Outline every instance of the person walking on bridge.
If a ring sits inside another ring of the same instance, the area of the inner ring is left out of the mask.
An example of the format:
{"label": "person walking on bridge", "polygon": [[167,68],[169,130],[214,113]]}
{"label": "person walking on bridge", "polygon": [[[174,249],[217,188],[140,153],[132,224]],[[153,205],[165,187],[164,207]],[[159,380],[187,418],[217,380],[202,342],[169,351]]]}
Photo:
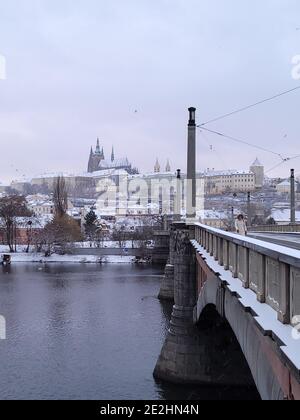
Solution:
{"label": "person walking on bridge", "polygon": [[241,235],[244,236],[248,235],[247,234],[247,225],[244,217],[241,213],[237,218],[235,224],[236,232]]}

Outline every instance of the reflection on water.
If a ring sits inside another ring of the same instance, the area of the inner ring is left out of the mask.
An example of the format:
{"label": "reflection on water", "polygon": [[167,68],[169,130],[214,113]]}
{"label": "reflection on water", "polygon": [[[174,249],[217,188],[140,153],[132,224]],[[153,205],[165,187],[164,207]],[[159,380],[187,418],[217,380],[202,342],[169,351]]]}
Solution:
{"label": "reflection on water", "polygon": [[169,303],[160,303],[157,298],[162,272],[162,267],[140,267],[125,265],[30,265],[23,264],[0,268],[0,314],[6,316],[7,326],[7,341],[0,341],[0,399],[157,399],[223,399],[227,391],[228,397],[240,398],[240,390],[236,396],[233,390],[213,390],[191,387],[181,387],[154,382],[152,373],[166,334],[172,308]]}

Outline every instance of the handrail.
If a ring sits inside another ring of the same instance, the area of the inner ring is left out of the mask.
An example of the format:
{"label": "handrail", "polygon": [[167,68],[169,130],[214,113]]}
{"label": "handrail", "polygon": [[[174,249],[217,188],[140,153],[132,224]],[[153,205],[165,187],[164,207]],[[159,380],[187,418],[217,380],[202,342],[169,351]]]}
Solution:
{"label": "handrail", "polygon": [[260,232],[265,233],[263,232],[282,233],[300,233],[300,224],[287,224],[283,225],[269,225],[251,226],[248,231],[255,232]]}
{"label": "handrail", "polygon": [[257,296],[258,301],[267,304],[277,311],[279,321],[285,324],[293,323],[293,318],[299,316],[300,312],[300,251],[243,236],[233,233],[227,232],[198,223],[195,224],[195,241],[214,258],[225,271],[231,271],[233,277],[240,279],[244,287],[252,290]]}
{"label": "handrail", "polygon": [[263,239],[256,239],[229,232],[214,228],[198,223],[194,225],[202,228],[211,233],[215,234],[224,239],[227,239],[236,244],[242,246],[253,249],[262,254],[276,258],[280,261],[293,265],[296,267],[300,268],[300,251],[298,250],[287,247],[280,245],[273,244],[262,240]]}

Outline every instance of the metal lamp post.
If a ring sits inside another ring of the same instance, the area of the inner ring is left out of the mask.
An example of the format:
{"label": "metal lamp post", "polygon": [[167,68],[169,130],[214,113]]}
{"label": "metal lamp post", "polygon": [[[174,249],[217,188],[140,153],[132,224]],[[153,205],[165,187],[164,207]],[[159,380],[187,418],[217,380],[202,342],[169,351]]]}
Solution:
{"label": "metal lamp post", "polygon": [[295,224],[296,222],[296,209],[295,190],[295,170],[293,169],[291,169],[291,176],[290,181],[291,193],[290,191],[291,199],[291,215],[290,220],[291,224]]}
{"label": "metal lamp post", "polygon": [[189,110],[188,135],[188,142],[187,165],[187,203],[186,207],[187,217],[187,222],[194,222],[196,218],[196,127],[196,108],[192,107]]}

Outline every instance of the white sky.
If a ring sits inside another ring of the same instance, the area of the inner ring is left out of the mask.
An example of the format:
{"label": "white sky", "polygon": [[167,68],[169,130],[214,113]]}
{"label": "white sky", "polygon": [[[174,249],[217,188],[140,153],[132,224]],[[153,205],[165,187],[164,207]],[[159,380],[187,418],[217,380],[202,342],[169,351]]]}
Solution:
{"label": "white sky", "polygon": [[[196,106],[199,123],[300,84],[291,78],[292,58],[300,52],[300,0],[35,0],[0,0],[0,54],[7,58],[7,80],[0,82],[0,182],[7,182],[12,179],[53,171],[77,172],[86,170],[89,149],[99,136],[108,156],[114,143],[117,158],[125,155],[142,171],[152,171],[157,155],[162,164],[169,158],[174,170],[179,167],[185,171],[187,107]],[[299,141],[300,90],[283,98],[213,124],[208,127],[290,156],[300,154]],[[268,169],[280,162],[278,157],[208,134],[198,136],[198,168],[245,169],[258,156]],[[287,176],[292,166],[300,174],[300,159],[282,166],[269,175]]]}

